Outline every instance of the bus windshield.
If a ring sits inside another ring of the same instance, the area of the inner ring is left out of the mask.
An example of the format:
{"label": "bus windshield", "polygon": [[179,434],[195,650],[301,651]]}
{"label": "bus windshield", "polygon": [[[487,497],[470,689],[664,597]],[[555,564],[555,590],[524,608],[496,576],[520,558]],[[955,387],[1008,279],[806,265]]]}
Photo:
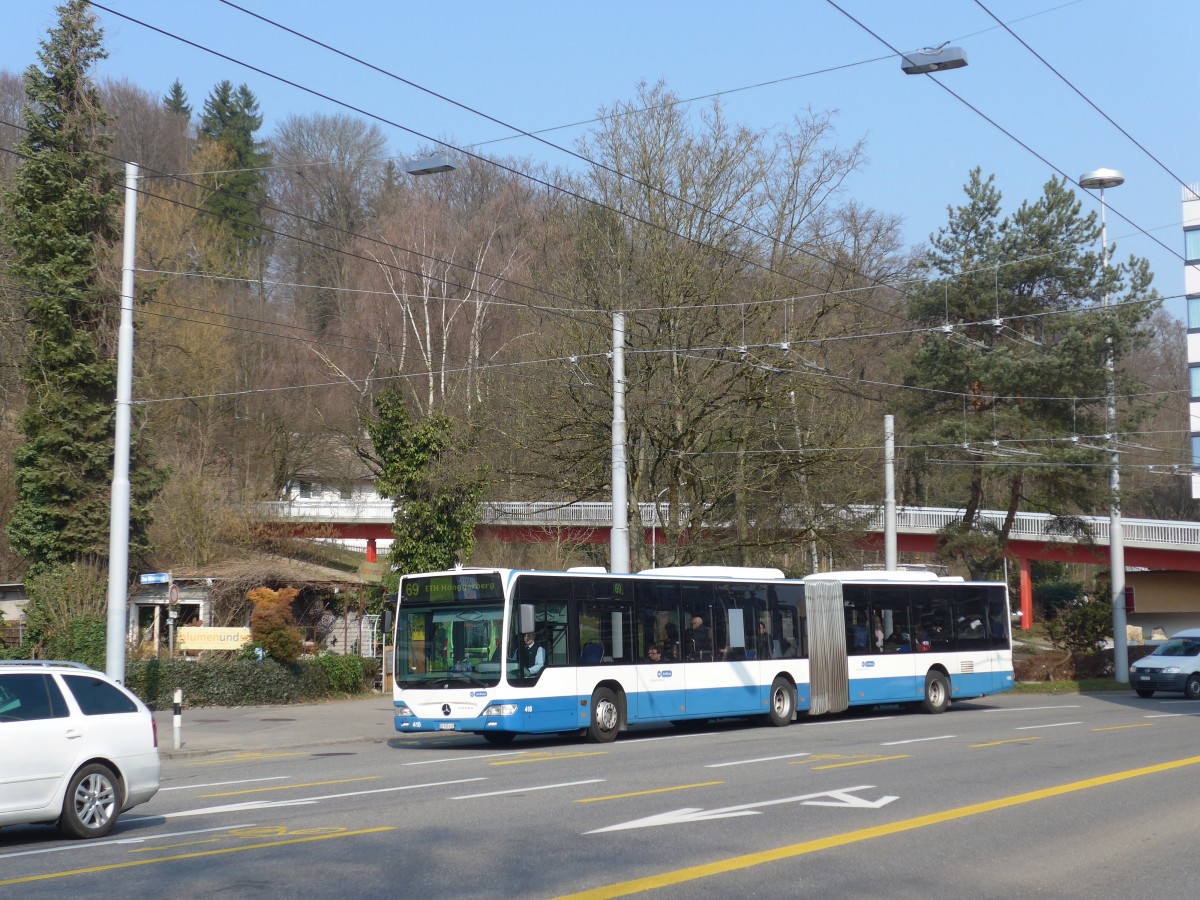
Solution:
{"label": "bus windshield", "polygon": [[503,596],[498,576],[456,575],[406,579],[401,588],[397,618],[395,672],[397,684],[406,687],[441,685],[495,687],[499,682],[502,659],[500,643],[503,614]]}

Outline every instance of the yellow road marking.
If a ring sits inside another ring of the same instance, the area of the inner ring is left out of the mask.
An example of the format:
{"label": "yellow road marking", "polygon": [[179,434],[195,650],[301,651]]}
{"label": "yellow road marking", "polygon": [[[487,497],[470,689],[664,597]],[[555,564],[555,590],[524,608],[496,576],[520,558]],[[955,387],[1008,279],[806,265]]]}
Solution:
{"label": "yellow road marking", "polygon": [[570,759],[602,755],[606,755],[608,751],[595,751],[591,752],[583,752],[560,754],[549,754],[539,755],[528,758],[501,761],[491,763],[492,766],[502,766]]}
{"label": "yellow road marking", "polygon": [[0,886],[37,882],[78,875],[92,874],[168,862],[209,857],[260,849],[383,832],[395,830],[391,825],[336,834],[301,837],[250,845],[194,852],[150,859],[142,859],[78,869],[27,876],[4,880],[0,880]]}
{"label": "yellow road marking", "polygon": [[723,780],[669,787],[597,797],[580,799],[576,800],[577,803],[587,803],[649,795],[724,784]]}
{"label": "yellow road marking", "polygon": [[1098,732],[1146,727],[1151,727],[1152,723],[1138,723],[1136,724],[1132,724],[1116,726],[1110,726],[1091,729],[1095,732]]}
{"label": "yellow road marking", "polygon": [[1030,741],[1043,739],[1039,736],[1031,736],[1014,739],[1009,739],[991,742],[969,745],[971,749],[980,748],[984,748],[1014,743],[1026,743]]}
{"label": "yellow road marking", "polygon": [[1103,786],[1146,775],[1155,774],[1200,763],[1200,756],[1174,761],[1074,782],[912,818],[884,825],[849,832],[646,877],[613,884],[582,892],[562,896],[557,900],[603,900],[671,886],[715,875],[725,874],[759,865],[918,829],[1087,789]]}
{"label": "yellow road marking", "polygon": [[294,752],[274,753],[240,753],[209,760],[185,763],[185,765],[195,767],[221,765],[231,762],[241,762],[307,755],[308,753],[298,751]]}
{"label": "yellow road marking", "polygon": [[381,776],[366,776],[355,778],[303,783],[294,783],[234,791],[199,795],[203,798],[215,798],[235,796],[265,792],[310,787],[378,780]]}
{"label": "yellow road marking", "polygon": [[874,757],[848,762],[838,763],[819,766],[814,766],[813,770],[820,770],[833,769],[878,762],[910,758],[912,755],[901,755]]}
{"label": "yellow road marking", "polygon": [[188,842],[183,842],[175,844],[161,845],[140,848],[131,850],[130,853],[139,853],[156,852],[167,849],[176,849],[182,847],[218,842],[218,838],[202,840]]}

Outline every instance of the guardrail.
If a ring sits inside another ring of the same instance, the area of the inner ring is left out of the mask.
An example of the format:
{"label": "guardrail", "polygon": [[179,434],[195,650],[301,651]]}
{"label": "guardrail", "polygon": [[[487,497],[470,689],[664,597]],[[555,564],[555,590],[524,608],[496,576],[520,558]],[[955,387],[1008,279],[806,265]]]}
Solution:
{"label": "guardrail", "polygon": [[[540,527],[607,527],[611,525],[611,504],[603,501],[571,503],[504,501],[485,501],[480,507],[480,524]],[[262,503],[260,507],[265,518],[336,524],[386,524],[394,519],[393,503],[385,500],[299,500]],[[1122,520],[1124,544],[1159,549],[1200,549],[1200,522],[1136,519]],[[933,507],[902,507],[897,510],[897,531],[912,534],[932,534],[962,518],[961,509]],[[1078,535],[1058,528],[1052,515],[1040,513],[1018,513],[1009,538],[1067,543],[1087,543]],[[850,507],[846,513],[866,531],[883,531],[883,513],[882,508],[862,505]],[[1110,523],[1107,516],[1081,516],[1078,520],[1096,545],[1108,545]],[[644,502],[639,504],[643,528],[671,521],[670,510],[663,504],[661,518],[656,519],[655,503]],[[1004,512],[985,511],[980,514],[984,520],[996,525],[1003,524]],[[677,507],[675,512],[682,520],[688,511]]]}

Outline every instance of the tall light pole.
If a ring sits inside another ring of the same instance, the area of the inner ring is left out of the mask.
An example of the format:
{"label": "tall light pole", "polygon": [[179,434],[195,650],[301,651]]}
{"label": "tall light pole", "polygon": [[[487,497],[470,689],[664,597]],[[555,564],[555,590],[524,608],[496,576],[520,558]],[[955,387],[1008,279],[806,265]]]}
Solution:
{"label": "tall light pole", "polygon": [[[1119,470],[1120,454],[1117,438],[1116,415],[1115,366],[1113,342],[1111,336],[1107,338],[1106,371],[1106,424],[1110,449],[1110,567],[1115,679],[1119,683],[1128,683],[1128,641],[1126,629],[1124,548],[1120,506],[1120,477]],[[1105,189],[1120,186],[1125,180],[1121,172],[1113,169],[1101,168],[1083,174],[1079,179],[1080,188],[1099,189],[1101,217],[1102,275],[1108,261]],[[1111,300],[1106,289],[1103,301],[1105,308],[1110,306]]]}
{"label": "tall light pole", "polygon": [[119,320],[113,475],[110,502],[110,527],[105,674],[119,682],[124,682],[127,632],[129,523],[130,517],[130,481],[129,470],[131,423],[133,353],[133,296],[136,255],[136,233],[138,165],[126,162],[125,176],[123,254]]}

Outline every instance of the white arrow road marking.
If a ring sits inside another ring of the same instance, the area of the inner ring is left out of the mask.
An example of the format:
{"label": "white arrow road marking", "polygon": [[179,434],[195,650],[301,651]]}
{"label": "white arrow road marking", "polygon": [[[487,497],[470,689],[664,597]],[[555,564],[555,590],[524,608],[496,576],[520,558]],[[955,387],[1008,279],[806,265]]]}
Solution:
{"label": "white arrow road marking", "polygon": [[899,798],[888,795],[872,801],[855,795],[854,792],[873,789],[872,784],[853,787],[710,810],[695,808],[684,808],[586,832],[592,834],[623,830],[702,821],[757,814],[758,808],[790,803],[800,803],[804,805],[878,809]]}

